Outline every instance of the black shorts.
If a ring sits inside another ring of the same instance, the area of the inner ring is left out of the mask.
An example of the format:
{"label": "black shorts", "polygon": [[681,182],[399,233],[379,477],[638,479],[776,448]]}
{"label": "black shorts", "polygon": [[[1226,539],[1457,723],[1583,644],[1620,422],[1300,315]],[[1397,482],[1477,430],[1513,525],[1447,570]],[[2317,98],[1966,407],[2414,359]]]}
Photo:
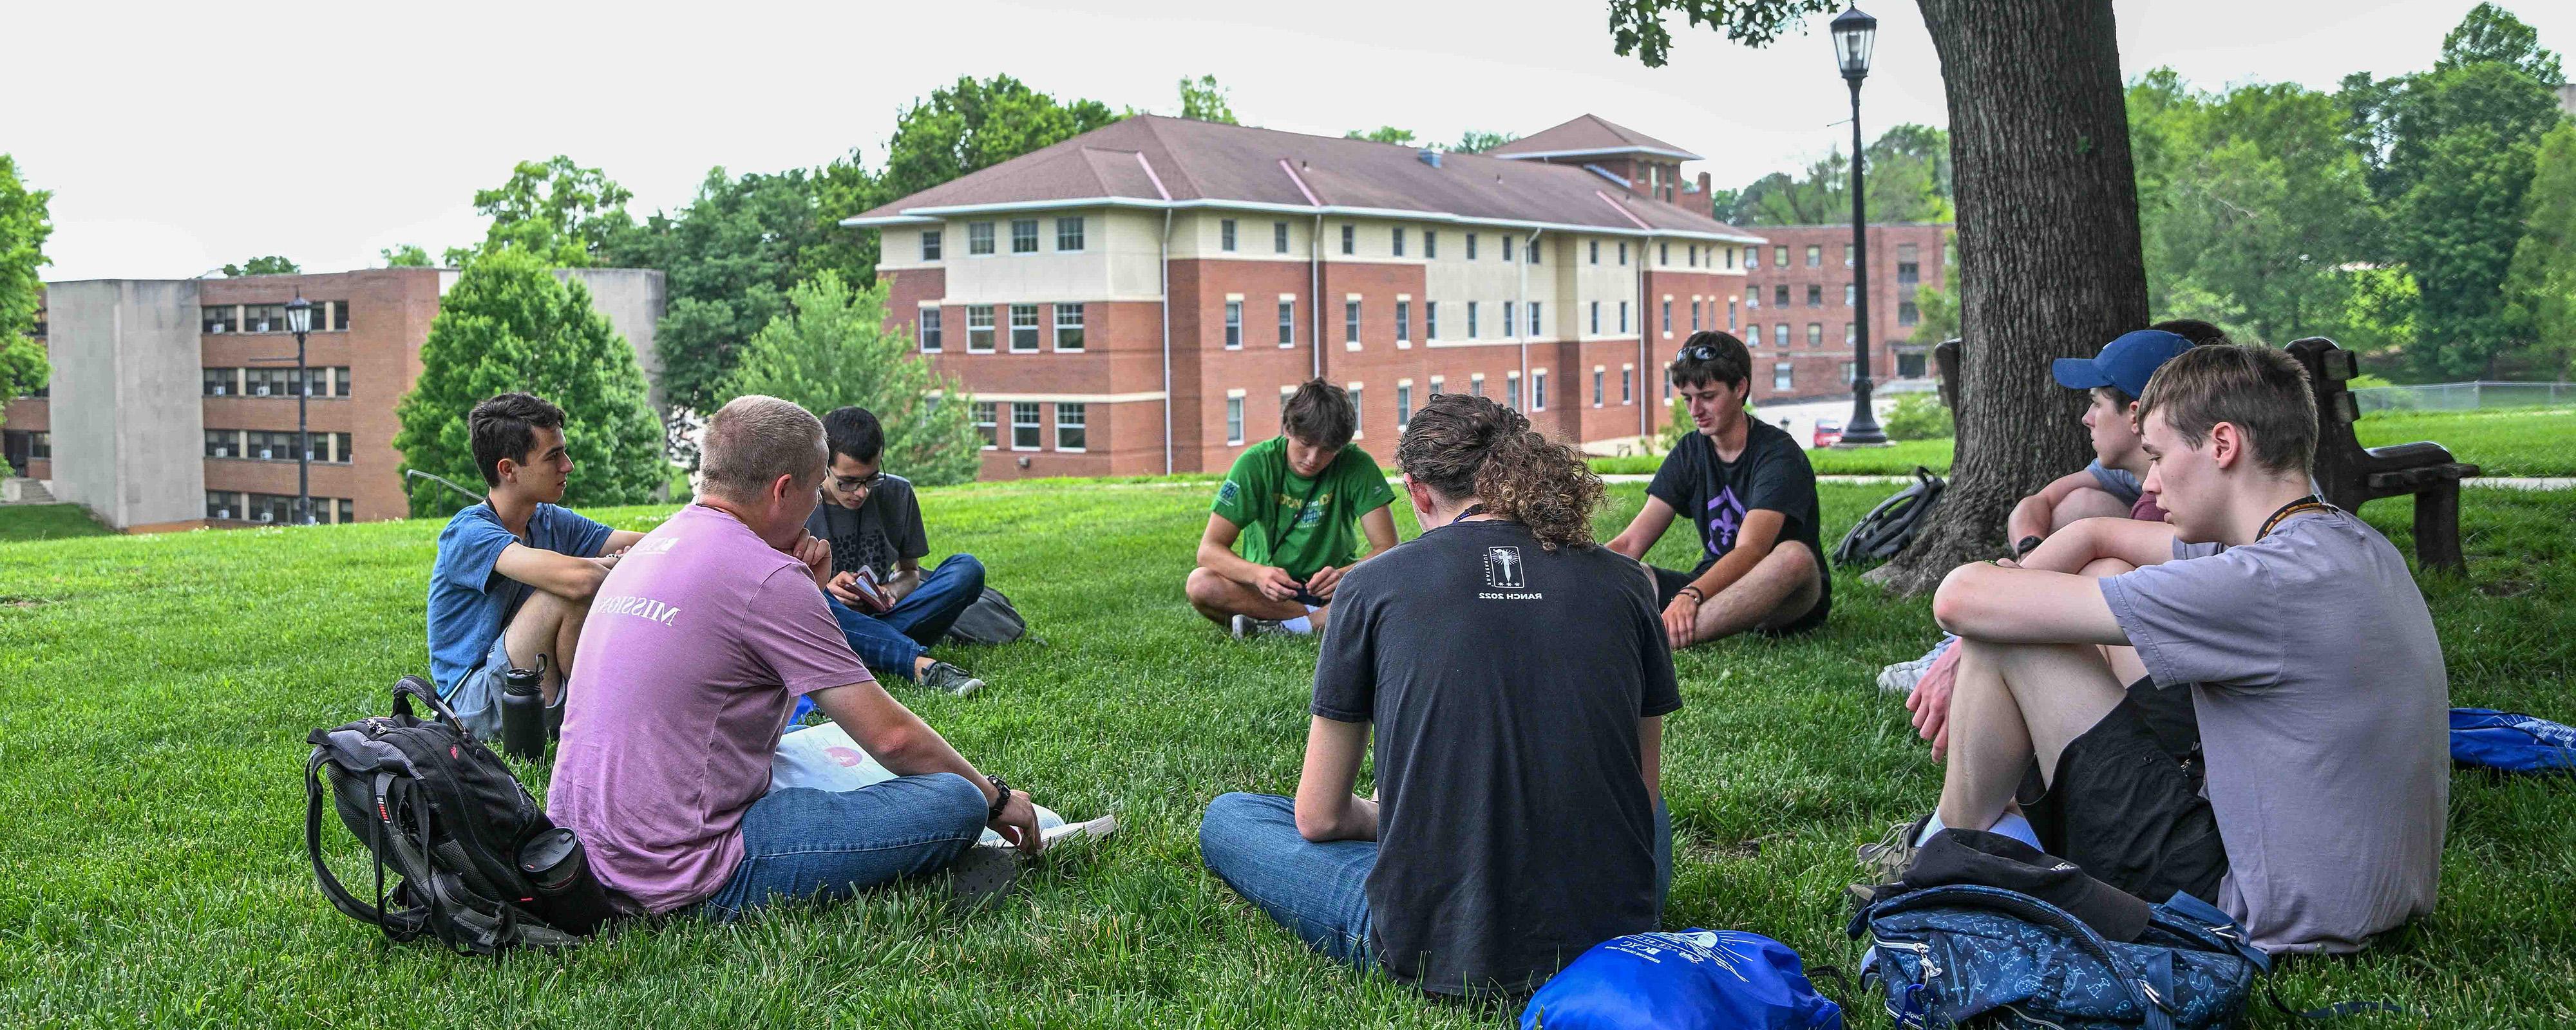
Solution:
{"label": "black shorts", "polygon": [[2047,851],[2077,864],[2093,877],[2156,904],[2180,891],[2215,903],[2218,883],[2229,867],[2210,802],[2201,795],[2202,769],[2196,755],[2169,748],[2176,720],[2190,717],[2171,708],[2175,694],[2188,706],[2188,687],[2159,690],[2143,683],[2132,694],[2062,751],[2054,776],[2044,791],[2026,780],[2021,804]]}
{"label": "black shorts", "polygon": [[[1789,623],[1777,627],[1765,628],[1757,627],[1753,632],[1761,635],[1779,637],[1800,635],[1823,627],[1830,610],[1830,595],[1821,591],[1818,600],[1810,610]],[[1669,605],[1683,587],[1691,584],[1699,574],[1649,566],[1656,577],[1659,609]]]}

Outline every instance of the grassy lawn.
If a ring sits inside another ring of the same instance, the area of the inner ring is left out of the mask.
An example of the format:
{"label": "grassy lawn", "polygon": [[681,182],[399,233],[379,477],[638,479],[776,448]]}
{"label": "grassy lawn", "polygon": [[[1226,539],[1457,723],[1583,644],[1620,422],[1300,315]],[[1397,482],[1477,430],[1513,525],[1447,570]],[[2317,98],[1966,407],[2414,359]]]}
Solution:
{"label": "grassy lawn", "polygon": [[[1205,508],[1204,485],[992,485],[924,491],[933,547],[978,552],[1045,641],[957,656],[994,685],[972,699],[898,693],[973,758],[1076,818],[1116,810],[1127,829],[1103,845],[1046,859],[998,912],[952,915],[937,882],[899,886],[835,908],[788,910],[726,928],[686,922],[626,934],[561,956],[519,954],[500,964],[400,946],[333,912],[313,888],[301,849],[305,732],[384,710],[392,679],[424,668],[423,593],[438,524],[417,522],[54,541],[0,549],[0,872],[0,1024],[59,1026],[1053,1026],[1220,1027],[1491,1026],[1500,1018],[1345,974],[1239,901],[1199,865],[1194,830],[1206,801],[1226,789],[1293,790],[1315,644],[1299,638],[1232,644],[1189,612],[1178,591]],[[1745,638],[1681,656],[1685,709],[1667,721],[1666,784],[1681,841],[1668,925],[1747,929],[1781,938],[1814,962],[1851,967],[1838,891],[1853,876],[1852,848],[1933,804],[1939,773],[1871,674],[1931,642],[1925,603],[1889,600],[1845,571],[1828,631],[1794,643]],[[2292,1005],[2389,997],[2414,1015],[2350,1020],[2352,1026],[2546,1026],[2576,1021],[2576,798],[2567,782],[2455,777],[2441,911],[2357,959],[2292,962],[2277,981]],[[2576,494],[2472,490],[2464,509],[2471,576],[2425,582],[2446,645],[2454,700],[2575,720],[2576,639],[2564,614],[2576,596]],[[1836,533],[1886,488],[1828,484],[1824,508]],[[2406,508],[2384,502],[2367,513],[2405,547]],[[1634,484],[1616,488],[1605,533],[1641,502]],[[1841,996],[1860,1026],[1886,1026],[1873,999]],[[621,527],[648,527],[667,510],[606,512]],[[1695,546],[1675,533],[1658,555],[1679,564]]]}
{"label": "grassy lawn", "polygon": [[105,535],[113,532],[92,518],[77,504],[0,505],[0,543]]}
{"label": "grassy lawn", "polygon": [[[2480,464],[2485,476],[2576,476],[2576,449],[2567,445],[2576,439],[2576,408],[2530,408],[2456,412],[2384,412],[2365,415],[2356,425],[2356,436],[2364,447],[2428,440],[2446,445],[2459,460]],[[1946,474],[1953,458],[1952,439],[1900,442],[1884,448],[1811,450],[1807,453],[1819,474],[1904,475],[1919,465]],[[1653,473],[1661,462],[1661,455],[1594,458],[1593,467],[1601,473]]]}

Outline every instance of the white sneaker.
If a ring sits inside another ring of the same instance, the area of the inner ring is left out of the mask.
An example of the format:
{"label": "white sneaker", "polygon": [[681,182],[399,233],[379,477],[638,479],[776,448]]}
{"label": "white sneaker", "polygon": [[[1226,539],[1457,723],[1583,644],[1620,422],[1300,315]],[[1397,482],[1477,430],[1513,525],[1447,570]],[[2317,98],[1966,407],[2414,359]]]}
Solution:
{"label": "white sneaker", "polygon": [[1230,633],[1235,640],[1250,639],[1263,635],[1282,632],[1281,622],[1274,620],[1258,619],[1244,614],[1235,614],[1230,621]]}

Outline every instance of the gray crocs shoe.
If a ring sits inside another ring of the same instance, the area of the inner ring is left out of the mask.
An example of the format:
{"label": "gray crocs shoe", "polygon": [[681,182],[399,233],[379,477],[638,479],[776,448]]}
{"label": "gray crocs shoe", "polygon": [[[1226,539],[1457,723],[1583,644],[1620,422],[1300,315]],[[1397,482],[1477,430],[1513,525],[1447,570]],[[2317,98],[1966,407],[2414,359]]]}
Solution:
{"label": "gray crocs shoe", "polygon": [[1011,891],[1026,864],[1015,849],[1005,846],[978,845],[969,846],[949,867],[954,905],[964,912],[978,912],[994,905]]}

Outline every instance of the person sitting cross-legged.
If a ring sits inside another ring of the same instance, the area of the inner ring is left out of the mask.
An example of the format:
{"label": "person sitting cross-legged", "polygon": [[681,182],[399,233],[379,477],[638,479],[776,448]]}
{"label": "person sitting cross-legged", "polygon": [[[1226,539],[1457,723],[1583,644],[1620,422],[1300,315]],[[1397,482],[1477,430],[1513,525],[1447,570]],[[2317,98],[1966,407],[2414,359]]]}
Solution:
{"label": "person sitting cross-legged", "polygon": [[[931,659],[927,651],[983,593],[985,568],[973,554],[954,553],[925,575],[919,561],[929,550],[917,494],[908,480],[883,469],[884,434],[877,418],[863,407],[844,406],[822,416],[832,461],[821,489],[822,500],[806,523],[807,533],[830,543],[832,578],[825,588],[832,612],[852,648],[872,670],[959,695],[971,694],[986,684],[951,663]],[[883,592],[874,596],[860,589],[855,581],[863,568]]]}
{"label": "person sitting cross-legged", "polygon": [[1358,418],[1348,392],[1319,378],[1300,386],[1282,405],[1280,436],[1250,447],[1238,458],[1220,487],[1196,553],[1198,564],[1185,581],[1185,595],[1197,611],[1243,638],[1271,632],[1310,633],[1324,629],[1340,579],[1367,556],[1359,553],[1355,523],[1375,555],[1396,544],[1396,528],[1388,507],[1395,498],[1374,458],[1351,444]]}
{"label": "person sitting cross-legged", "polygon": [[[722,920],[780,900],[842,897],[878,883],[948,868],[990,827],[1031,855],[1043,846],[1030,797],[982,773],[877,683],[835,626],[820,588],[830,577],[830,544],[804,532],[828,463],[823,425],[793,402],[751,394],[726,403],[705,425],[700,496],[638,542],[600,586],[596,612],[583,629],[584,662],[576,667],[547,801],[549,816],[578,835],[601,882],[654,914],[689,908]],[[796,787],[771,791],[772,759],[796,698],[807,696],[896,778],[844,793]],[[988,849],[976,856],[985,871],[998,853]]]}
{"label": "person sitting cross-legged", "polygon": [[563,412],[552,403],[528,393],[505,393],[477,405],[466,419],[471,450],[490,491],[484,502],[460,509],[440,532],[427,595],[427,635],[434,685],[467,728],[486,740],[499,738],[502,676],[511,668],[540,669],[542,702],[559,717],[564,679],[575,663],[579,639],[595,591],[623,550],[644,534],[616,530],[559,506],[574,466],[566,446]]}
{"label": "person sitting cross-legged", "polygon": [[1627,528],[1607,545],[1611,550],[1641,560],[1682,512],[1699,528],[1703,556],[1690,572],[1655,568],[1662,619],[1672,646],[1677,649],[1750,631],[1771,635],[1798,634],[1823,626],[1831,607],[1831,581],[1820,539],[1819,511],[1813,468],[1793,436],[1746,413],[1751,357],[1743,342],[1727,332],[1693,333],[1667,372],[1677,393],[1685,400],[1696,431],[1682,436],[1647,487],[1647,500]]}
{"label": "person sitting cross-legged", "polygon": [[[1345,580],[1316,667],[1308,743],[1295,797],[1226,793],[1208,806],[1198,836],[1204,863],[1233,889],[1321,953],[1444,994],[1522,993],[1533,989],[1594,943],[1655,928],[1670,875],[1670,826],[1658,789],[1663,717],[1681,704],[1647,569],[1592,542],[1590,516],[1604,489],[1577,454],[1531,429],[1526,419],[1483,397],[1444,393],[1417,412],[1396,448],[1408,497],[1425,533],[1355,568]],[[1376,789],[1370,798],[1353,794],[1374,727]]]}
{"label": "person sitting cross-legged", "polygon": [[[2318,419],[2304,370],[2281,350],[2206,345],[2172,357],[2147,384],[2136,411],[2149,464],[2144,484],[2168,510],[2167,522],[2086,518],[2052,535],[2022,562],[1963,565],[1944,580],[1933,601],[1936,620],[1963,639],[1956,679],[1935,709],[1948,730],[1946,774],[1938,810],[1907,843],[1918,845],[1943,826],[2010,831],[2004,824],[2035,761],[2042,794],[2020,800],[2054,811],[2034,842],[2106,882],[2154,902],[2183,891],[2220,905],[2267,951],[2345,951],[2434,908],[2444,833],[2449,769],[2446,672],[2432,619],[2401,555],[2362,519],[2320,503],[2308,492]],[[2141,692],[2186,691],[2202,749],[2198,762],[2176,758]],[[2106,663],[2100,645],[2133,645],[2149,679],[2125,689]]]}

